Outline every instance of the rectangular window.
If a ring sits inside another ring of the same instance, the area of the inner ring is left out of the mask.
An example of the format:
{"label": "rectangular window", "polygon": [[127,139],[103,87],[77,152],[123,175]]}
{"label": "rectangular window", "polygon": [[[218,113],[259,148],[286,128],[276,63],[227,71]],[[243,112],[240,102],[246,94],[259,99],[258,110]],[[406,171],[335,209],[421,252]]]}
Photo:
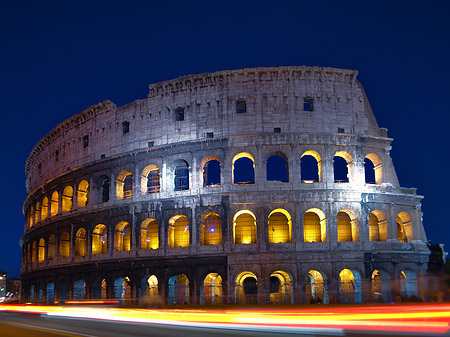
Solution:
{"label": "rectangular window", "polygon": [[338,128],[338,133],[345,133],[345,132],[344,128]]}
{"label": "rectangular window", "polygon": [[84,148],[88,147],[89,141],[89,137],[90,136],[87,135],[83,136],[83,148]]}
{"label": "rectangular window", "polygon": [[277,127],[278,128],[274,128],[274,133],[281,133],[281,128]]}
{"label": "rectangular window", "polygon": [[207,138],[214,138],[214,134],[212,132],[208,132],[207,134]]}
{"label": "rectangular window", "polygon": [[106,157],[105,154],[101,154],[100,158],[103,159],[107,158]]}
{"label": "rectangular window", "polygon": [[124,121],[123,123],[122,121],[122,126],[123,134],[129,133],[129,123],[128,121]]}
{"label": "rectangular window", "polygon": [[239,113],[245,113],[247,112],[246,105],[246,101],[244,100],[238,100],[236,103],[236,112]]}
{"label": "rectangular window", "polygon": [[59,159],[59,150],[56,150],[55,153],[55,161],[58,161]]}
{"label": "rectangular window", "polygon": [[313,100],[313,98],[309,97],[305,97],[304,100],[304,111],[314,111]]}
{"label": "rectangular window", "polygon": [[175,115],[176,121],[184,121],[184,108],[180,107],[175,110]]}
{"label": "rectangular window", "polygon": [[154,142],[152,141],[153,142],[148,142],[148,147],[153,147],[154,146]]}

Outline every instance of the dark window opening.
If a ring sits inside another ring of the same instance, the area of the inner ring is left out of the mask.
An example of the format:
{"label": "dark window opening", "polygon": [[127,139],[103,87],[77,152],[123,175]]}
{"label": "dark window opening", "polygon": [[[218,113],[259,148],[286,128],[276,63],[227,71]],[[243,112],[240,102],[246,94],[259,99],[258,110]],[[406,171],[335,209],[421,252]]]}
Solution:
{"label": "dark window opening", "polygon": [[236,102],[236,112],[239,113],[245,113],[247,112],[246,105],[246,101],[244,100],[240,100]]}
{"label": "dark window opening", "polygon": [[101,154],[100,158],[103,159],[107,158],[106,157],[106,155],[105,154]]}
{"label": "dark window opening", "polygon": [[301,178],[302,182],[318,182],[319,180],[319,168],[318,163],[315,157],[311,155],[304,155],[301,159]]}
{"label": "dark window opening", "polygon": [[124,121],[123,123],[122,121],[122,128],[123,134],[129,133],[129,123],[128,121]]}
{"label": "dark window opening", "polygon": [[204,165],[203,172],[203,180],[204,186],[209,186],[220,185],[220,162],[217,160],[210,160]]}
{"label": "dark window opening", "polygon": [[88,147],[89,143],[89,137],[90,136],[87,135],[83,136],[83,148],[84,148]]}
{"label": "dark window opening", "polygon": [[254,165],[252,160],[248,158],[244,157],[236,160],[234,164],[233,177],[234,175],[234,183],[237,184],[254,184],[255,182]]}
{"label": "dark window opening", "polygon": [[345,129],[343,128],[338,128],[338,133],[345,133]]}
{"label": "dark window opening", "polygon": [[256,297],[257,291],[257,283],[255,278],[251,277],[248,277],[244,279],[243,283],[244,291],[245,295],[255,295]]}
{"label": "dark window opening", "polygon": [[38,172],[41,173],[41,169],[42,167],[41,162],[38,166]]}
{"label": "dark window opening", "polygon": [[280,286],[280,282],[278,278],[275,276],[271,276],[270,279],[270,284],[269,289],[270,287],[270,293],[278,293],[279,291]]}
{"label": "dark window opening", "polygon": [[102,192],[102,202],[106,202],[109,201],[109,196],[110,182],[108,178],[105,178],[102,182],[101,188]]}
{"label": "dark window opening", "polygon": [[155,193],[159,193],[160,191],[160,181],[159,170],[156,169],[149,172],[147,178],[147,190],[149,194]]}
{"label": "dark window opening", "polygon": [[59,159],[59,150],[56,150],[55,153],[55,161],[58,161]]}
{"label": "dark window opening", "polygon": [[214,136],[213,132],[208,132],[207,134],[207,138],[214,138]]}
{"label": "dark window opening", "polygon": [[179,164],[175,169],[175,175],[174,173],[175,183],[175,191],[186,190],[190,189],[189,188],[189,169],[186,164]]}
{"label": "dark window opening", "polygon": [[277,127],[278,128],[274,128],[274,133],[281,133],[281,128]]}
{"label": "dark window opening", "polygon": [[364,160],[365,179],[365,183],[368,184],[376,184],[375,173],[374,165],[372,161],[370,159],[366,158]]}
{"label": "dark window opening", "polygon": [[154,142],[152,141],[153,142],[148,142],[148,147],[153,147],[154,146]]}
{"label": "dark window opening", "polygon": [[288,182],[288,165],[285,159],[278,155],[274,155],[276,156],[271,156],[267,161],[267,180],[270,181],[275,181]]}
{"label": "dark window opening", "polygon": [[175,115],[176,121],[184,121],[184,108],[180,107],[175,110]]}
{"label": "dark window opening", "polygon": [[304,99],[304,111],[314,111],[313,98],[307,97],[305,98]]}
{"label": "dark window opening", "polygon": [[346,161],[344,158],[337,156],[336,155],[333,159],[334,178],[334,182],[337,183],[347,183],[349,182],[348,175],[348,166]]}

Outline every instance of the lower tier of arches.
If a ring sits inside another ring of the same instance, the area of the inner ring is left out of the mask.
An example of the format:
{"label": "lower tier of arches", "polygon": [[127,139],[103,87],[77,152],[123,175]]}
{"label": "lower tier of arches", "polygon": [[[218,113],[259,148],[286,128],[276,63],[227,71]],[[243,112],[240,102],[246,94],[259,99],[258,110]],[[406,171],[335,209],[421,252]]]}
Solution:
{"label": "lower tier of arches", "polygon": [[424,256],[417,256],[415,262],[409,259],[402,261],[402,257],[399,253],[396,261],[367,263],[367,254],[351,260],[337,257],[332,261],[323,262],[301,261],[297,259],[283,259],[282,263],[261,256],[253,260],[248,256],[187,257],[175,259],[105,261],[92,264],[87,264],[48,269],[22,275],[23,286],[22,295],[25,302],[45,304],[92,299],[105,300],[114,299],[120,303],[136,305],[173,305],[188,304],[211,305],[234,304],[289,304],[387,302],[403,300],[431,299],[433,295],[432,283],[427,276]]}

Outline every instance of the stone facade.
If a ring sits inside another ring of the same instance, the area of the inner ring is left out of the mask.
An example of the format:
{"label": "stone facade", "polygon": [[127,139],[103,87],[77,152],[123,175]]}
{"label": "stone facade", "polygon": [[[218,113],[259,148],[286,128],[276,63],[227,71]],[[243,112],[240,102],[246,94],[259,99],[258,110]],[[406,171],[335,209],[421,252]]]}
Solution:
{"label": "stone facade", "polygon": [[97,104],[58,125],[35,146],[26,163],[27,198],[24,204],[25,233],[21,240],[23,255],[22,264],[23,298],[40,303],[63,299],[112,298],[149,303],[184,303],[207,304],[234,303],[285,303],[387,301],[397,296],[426,296],[424,282],[429,253],[422,221],[421,198],[414,189],[400,187],[389,153],[392,139],[387,137],[387,130],[378,126],[356,71],[314,67],[279,67],[275,68],[253,68],[188,76],[150,85],[148,97],[120,107],[109,101]]}

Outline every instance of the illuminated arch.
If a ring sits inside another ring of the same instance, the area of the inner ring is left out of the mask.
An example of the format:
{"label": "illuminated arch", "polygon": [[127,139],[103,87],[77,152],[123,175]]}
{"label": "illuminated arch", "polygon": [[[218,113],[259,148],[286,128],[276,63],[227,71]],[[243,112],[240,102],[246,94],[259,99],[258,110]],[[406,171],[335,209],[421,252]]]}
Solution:
{"label": "illuminated arch", "polygon": [[292,242],[292,222],[290,214],[286,210],[282,209],[275,209],[269,214],[268,221],[268,233],[269,243],[288,243]]}
{"label": "illuminated arch", "polygon": [[386,215],[380,210],[373,210],[369,215],[369,237],[370,241],[386,241],[388,238],[388,229]]}
{"label": "illuminated arch", "polygon": [[220,161],[217,156],[208,156],[203,158],[200,164],[200,169],[202,180],[202,186],[216,186],[221,184],[221,172]]}
{"label": "illuminated arch", "polygon": [[40,263],[44,261],[45,259],[45,241],[42,237],[39,241],[38,250],[38,263]]}
{"label": "illuminated arch", "polygon": [[92,253],[93,255],[107,252],[107,229],[105,225],[103,224],[97,224],[93,230],[92,235]]}
{"label": "illuminated arch", "polygon": [[41,221],[44,221],[48,216],[48,202],[49,202],[47,197],[44,197],[42,201],[41,210]]}
{"label": "illuminated arch", "polygon": [[48,246],[47,259],[50,261],[54,261],[56,256],[56,236],[53,234],[49,237],[48,242]]}
{"label": "illuminated arch", "polygon": [[120,222],[116,224],[114,232],[114,247],[116,251],[130,251],[131,247],[131,229],[130,224],[126,221],[120,221]]}
{"label": "illuminated arch", "polygon": [[234,157],[232,161],[232,174],[233,184],[255,184],[255,163],[254,159],[250,153],[245,152],[241,152]]}
{"label": "illuminated arch", "polygon": [[59,195],[57,191],[54,191],[52,194],[50,202],[50,216],[54,216],[58,213],[59,203]]}
{"label": "illuminated arch", "polygon": [[413,222],[411,217],[409,213],[404,211],[397,214],[397,237],[399,242],[410,242],[414,240]]}
{"label": "illuminated arch", "polygon": [[235,281],[235,300],[236,304],[255,304],[258,302],[257,299],[258,291],[257,293],[258,286],[257,282],[257,278],[255,274],[249,271],[245,271],[237,275]]}
{"label": "illuminated arch", "polygon": [[358,271],[351,269],[343,269],[339,274],[339,289],[340,299],[342,303],[361,303],[362,301],[361,277]]}
{"label": "illuminated arch", "polygon": [[116,196],[117,200],[121,200],[129,198],[131,198],[133,194],[133,176],[131,171],[127,170],[122,170],[118,175],[116,181]]}
{"label": "illuminated arch", "polygon": [[75,244],[75,255],[77,256],[84,257],[86,254],[87,244],[86,235],[86,231],[84,228],[80,228],[76,233]]}
{"label": "illuminated arch", "polygon": [[233,244],[251,244],[256,243],[257,239],[256,218],[252,212],[248,210],[240,210],[234,215],[233,220]]}
{"label": "illuminated arch", "polygon": [[34,222],[34,208],[32,205],[28,214],[29,222],[29,227],[31,228],[33,226]]}
{"label": "illuminated arch", "polygon": [[417,277],[415,272],[409,269],[403,269],[400,273],[400,284],[402,296],[406,297],[417,296],[418,292],[417,283]]}
{"label": "illuminated arch", "polygon": [[157,220],[153,218],[147,218],[141,222],[140,229],[140,247],[147,250],[152,249],[159,249],[159,225]]}
{"label": "illuminated arch", "polygon": [[146,275],[141,279],[140,284],[140,300],[141,304],[162,304],[159,294],[159,285],[158,278],[154,275]]}
{"label": "illuminated arch", "polygon": [[189,221],[187,217],[179,214],[174,216],[169,220],[168,235],[168,243],[170,248],[181,247],[189,247],[190,235]]}
{"label": "illuminated arch", "polygon": [[68,258],[70,255],[70,235],[68,232],[64,232],[60,235],[59,246],[59,251],[60,257],[64,258]]}
{"label": "illuminated arch", "polygon": [[324,212],[319,209],[315,208],[311,208],[305,212],[303,219],[304,238],[304,242],[326,242],[326,220]]}
{"label": "illuminated arch", "polygon": [[352,174],[353,162],[353,157],[347,152],[343,151],[339,151],[334,154],[333,161],[334,183],[345,183],[349,182]]}
{"label": "illuminated arch", "polygon": [[144,194],[149,194],[160,193],[160,172],[159,168],[155,165],[148,165],[143,169],[141,177],[141,193]]}
{"label": "illuminated arch", "polygon": [[218,305],[223,304],[222,293],[222,277],[217,273],[210,273],[205,276],[201,285],[200,294],[200,304],[205,305]]}
{"label": "illuminated arch", "polygon": [[[366,184],[371,183],[377,184],[381,184],[383,181],[383,171],[382,162],[380,158],[377,154],[371,153],[370,153],[365,156],[365,161],[364,159],[365,165],[364,164],[365,170],[365,175],[366,179],[365,180]],[[366,162],[370,160],[370,163]]]}
{"label": "illuminated arch", "polygon": [[322,182],[322,162],[320,154],[318,152],[311,150],[304,152],[301,156],[301,180],[303,183],[307,183]]}
{"label": "illuminated arch", "polygon": [[85,207],[88,203],[89,199],[89,184],[87,180],[83,180],[78,184],[77,193],[77,204],[79,208]]}
{"label": "illuminated arch", "polygon": [[131,283],[129,277],[120,277],[114,280],[114,297],[117,299],[131,299]]}
{"label": "illuminated arch", "polygon": [[306,303],[319,303],[328,304],[329,300],[327,282],[326,274],[320,271],[316,270],[310,270],[306,275],[305,280],[306,278],[305,296],[306,294]]}
{"label": "illuminated arch", "polygon": [[220,216],[214,212],[207,212],[202,215],[201,219],[200,228],[200,241],[202,245],[215,245],[222,244],[222,225]]}
{"label": "illuminated arch", "polygon": [[62,198],[62,212],[67,212],[72,210],[73,208],[73,187],[71,186],[66,186],[63,191]]}
{"label": "illuminated arch", "polygon": [[34,224],[38,224],[39,223],[40,209],[40,203],[38,202],[37,201],[35,205],[34,218]]}
{"label": "illuminated arch", "polygon": [[391,285],[390,287],[391,280],[390,275],[382,269],[374,269],[371,276],[371,290],[372,300],[376,302],[386,301],[390,301]]}
{"label": "illuminated arch", "polygon": [[270,275],[269,284],[269,290],[270,294],[269,295],[271,304],[293,304],[294,302],[292,287],[293,282],[292,277],[289,273],[279,270],[274,272]]}
{"label": "illuminated arch", "polygon": [[337,215],[337,225],[338,241],[342,242],[345,241],[359,241],[359,229],[357,215],[353,210],[349,209],[342,209]]}
{"label": "illuminated arch", "polygon": [[168,303],[169,305],[174,304],[190,304],[189,287],[189,281],[188,277],[184,274],[173,275],[171,278],[170,276],[168,283],[169,289]]}

